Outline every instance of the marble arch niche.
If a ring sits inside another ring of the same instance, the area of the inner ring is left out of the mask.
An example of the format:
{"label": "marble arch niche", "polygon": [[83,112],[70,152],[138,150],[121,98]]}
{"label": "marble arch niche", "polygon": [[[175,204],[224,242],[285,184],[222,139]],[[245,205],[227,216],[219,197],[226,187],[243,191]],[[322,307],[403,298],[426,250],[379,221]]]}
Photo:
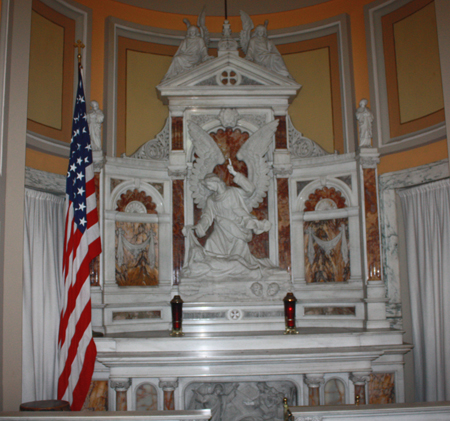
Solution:
{"label": "marble arch niche", "polygon": [[146,161],[126,158],[119,161],[121,166],[116,165],[118,158],[112,163],[106,162],[103,178],[104,188],[102,200],[104,211],[104,228],[103,257],[104,279],[103,287],[104,293],[103,320],[106,333],[121,331],[156,329],[161,328],[161,322],[169,318],[168,310],[160,302],[170,294],[171,263],[167,256],[170,246],[169,186],[167,178],[155,170],[149,171]]}
{"label": "marble arch niche", "polygon": [[294,289],[300,292],[295,295],[301,297],[300,307],[301,323],[325,326],[364,326],[364,292],[361,268],[360,229],[360,201],[358,191],[357,165],[352,156],[327,155],[310,159],[307,165],[299,159],[294,166],[293,175],[290,181],[292,190],[296,193],[292,201],[292,218],[291,225]]}

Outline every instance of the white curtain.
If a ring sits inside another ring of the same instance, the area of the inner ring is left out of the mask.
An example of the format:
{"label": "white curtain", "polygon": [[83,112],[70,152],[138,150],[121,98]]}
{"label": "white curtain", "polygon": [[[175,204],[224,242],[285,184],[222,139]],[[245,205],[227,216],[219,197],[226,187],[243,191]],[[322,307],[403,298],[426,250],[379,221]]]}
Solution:
{"label": "white curtain", "polygon": [[450,400],[450,180],[442,180],[399,192],[405,223],[406,247],[408,275],[410,290],[414,350],[416,401],[437,401]]}
{"label": "white curtain", "polygon": [[60,284],[64,235],[64,198],[41,192],[25,189],[24,236],[24,274],[23,297],[23,351],[22,370],[22,402],[57,398],[58,363],[57,352],[57,343],[59,323],[60,303]]}

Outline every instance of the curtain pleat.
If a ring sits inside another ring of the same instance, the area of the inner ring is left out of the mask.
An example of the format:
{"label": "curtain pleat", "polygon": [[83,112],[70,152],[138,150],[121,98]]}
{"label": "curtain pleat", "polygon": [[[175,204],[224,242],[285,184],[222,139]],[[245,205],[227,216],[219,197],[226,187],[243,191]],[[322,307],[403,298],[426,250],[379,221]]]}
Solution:
{"label": "curtain pleat", "polygon": [[60,308],[60,286],[64,232],[64,198],[59,197],[46,193],[25,189],[24,236],[24,266],[23,303],[23,348],[22,371],[22,402],[38,400],[56,399],[57,395],[58,365],[57,346]]}
{"label": "curtain pleat", "polygon": [[412,324],[414,348],[415,379],[416,401],[437,401],[450,400],[450,179],[436,182],[405,190],[399,192],[405,224],[407,265],[411,302]]}

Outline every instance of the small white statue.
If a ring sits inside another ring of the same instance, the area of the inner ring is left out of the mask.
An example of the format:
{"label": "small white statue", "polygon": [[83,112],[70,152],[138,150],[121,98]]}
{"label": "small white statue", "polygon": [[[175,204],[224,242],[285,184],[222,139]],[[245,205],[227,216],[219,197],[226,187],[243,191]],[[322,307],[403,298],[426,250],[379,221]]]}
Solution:
{"label": "small white statue", "polygon": [[266,26],[268,22],[267,20],[265,25],[258,25],[255,29],[252,35],[250,35],[254,25],[249,15],[242,11],[240,12],[243,28],[240,34],[240,40],[242,49],[246,55],[246,59],[256,63],[280,75],[293,79],[288,70],[281,55],[272,41],[268,39]]}
{"label": "small white statue", "polygon": [[197,25],[199,26],[191,25],[188,19],[183,20],[187,26],[187,33],[185,38],[180,45],[164,78],[163,77],[163,82],[187,71],[190,70],[199,64],[215,57],[208,55],[209,33],[204,22],[205,22],[205,8],[204,8],[198,18]]}
{"label": "small white statue", "polygon": [[[270,230],[272,224],[267,220],[259,220],[251,213],[252,209],[258,206],[265,196],[270,182],[268,173],[269,169],[265,156],[271,143],[279,120],[274,120],[261,128],[250,137],[237,153],[237,158],[246,163],[250,179],[235,171],[229,159],[228,170],[238,187],[227,186],[213,171],[216,165],[220,165],[226,162],[221,150],[208,133],[195,123],[189,122],[189,132],[194,144],[197,157],[194,163],[190,179],[193,200],[203,212],[197,225],[184,227],[183,232],[188,238],[185,262],[182,272],[182,278],[219,280],[226,279],[258,279],[279,270],[269,259],[259,259],[251,254],[248,244],[254,236]],[[195,236],[202,237],[214,222],[214,229],[207,239],[204,249]]]}
{"label": "small white statue", "polygon": [[370,109],[367,107],[368,99],[361,99],[359,106],[356,112],[356,118],[358,122],[359,130],[360,143],[360,147],[371,147],[372,131],[372,125],[374,118],[374,116]]}
{"label": "small white statue", "polygon": [[104,120],[104,115],[102,111],[99,107],[98,101],[93,100],[90,103],[91,108],[87,114],[87,119],[91,141],[92,148],[94,151],[98,151],[102,150],[101,131],[101,127]]}

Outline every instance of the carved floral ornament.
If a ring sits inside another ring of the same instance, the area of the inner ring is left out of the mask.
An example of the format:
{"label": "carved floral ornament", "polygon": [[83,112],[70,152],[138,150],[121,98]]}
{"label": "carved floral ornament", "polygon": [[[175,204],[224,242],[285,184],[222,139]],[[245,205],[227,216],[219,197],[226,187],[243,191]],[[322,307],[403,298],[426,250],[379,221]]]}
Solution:
{"label": "carved floral ornament", "polygon": [[151,196],[148,196],[144,191],[140,191],[137,189],[132,190],[128,190],[122,194],[116,204],[116,211],[122,212],[135,213],[139,213],[156,214],[156,205],[153,201]]}
{"label": "carved floral ornament", "polygon": [[304,212],[322,210],[327,210],[339,208],[344,208],[347,206],[345,197],[343,197],[341,192],[333,187],[329,188],[324,186],[322,189],[316,189],[315,192],[310,194],[308,199],[305,204]]}

